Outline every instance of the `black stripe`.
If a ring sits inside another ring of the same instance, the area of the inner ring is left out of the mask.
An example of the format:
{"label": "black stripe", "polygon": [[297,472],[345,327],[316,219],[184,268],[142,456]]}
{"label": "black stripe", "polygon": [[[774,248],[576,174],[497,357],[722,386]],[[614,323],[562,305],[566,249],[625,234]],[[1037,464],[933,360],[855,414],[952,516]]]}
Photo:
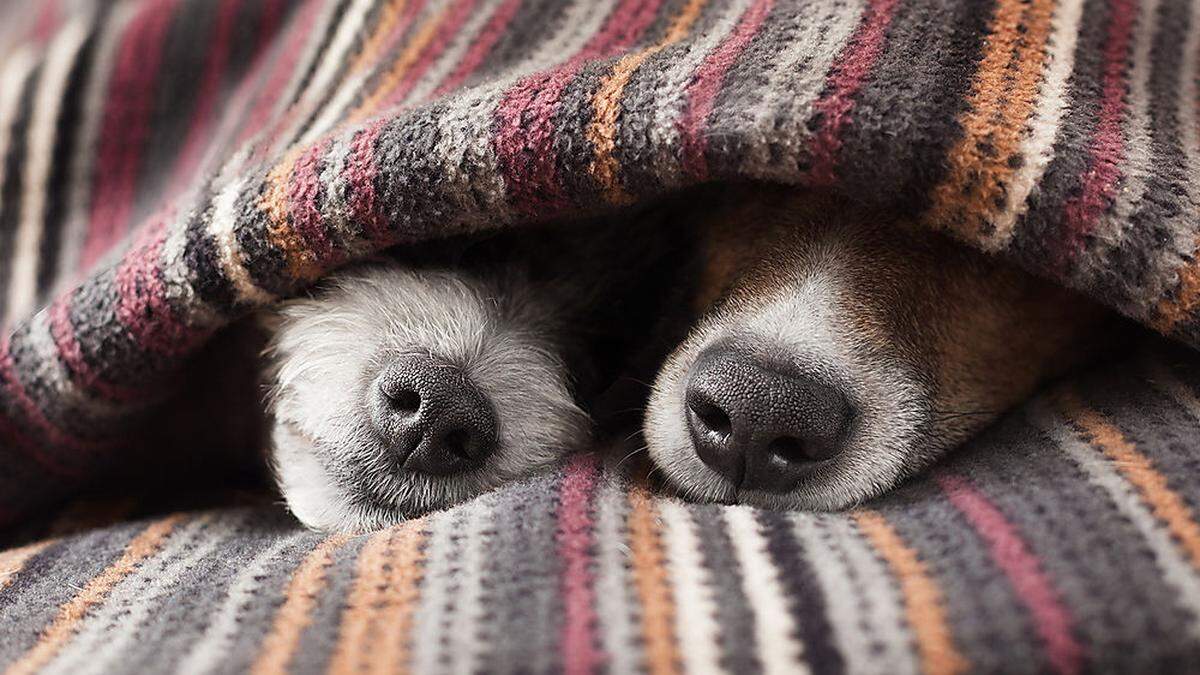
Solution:
{"label": "black stripe", "polygon": [[693,507],[691,511],[699,532],[699,547],[711,580],[716,606],[716,622],[722,629],[718,638],[722,653],[720,659],[722,668],[735,673],[761,672],[754,629],[755,619],[741,586],[743,576],[720,507],[706,505]]}
{"label": "black stripe", "polygon": [[789,609],[797,627],[797,636],[804,644],[806,658],[814,672],[834,674],[845,672],[845,661],[835,645],[833,631],[829,621],[827,604],[816,577],[792,531],[792,522],[785,516],[777,512],[758,512],[758,518],[767,541],[767,550],[780,573],[780,582],[785,590]]}
{"label": "black stripe", "polygon": [[29,74],[21,90],[21,99],[13,121],[7,155],[3,158],[5,170],[3,183],[0,187],[0,254],[9,258],[0,267],[0,320],[9,310],[7,297],[15,260],[15,235],[19,225],[23,199],[23,172],[27,159],[28,132],[31,120],[36,89],[41,79],[44,63],[39,63]]}
{"label": "black stripe", "polygon": [[99,8],[93,27],[81,48],[68,76],[56,126],[52,162],[47,182],[47,197],[44,216],[44,228],[39,251],[39,262],[36,285],[39,304],[47,297],[64,273],[59,267],[59,256],[68,212],[72,157],[76,152],[83,121],[87,87],[94,73],[93,66],[99,42],[99,35],[107,21],[112,6],[105,4]]}

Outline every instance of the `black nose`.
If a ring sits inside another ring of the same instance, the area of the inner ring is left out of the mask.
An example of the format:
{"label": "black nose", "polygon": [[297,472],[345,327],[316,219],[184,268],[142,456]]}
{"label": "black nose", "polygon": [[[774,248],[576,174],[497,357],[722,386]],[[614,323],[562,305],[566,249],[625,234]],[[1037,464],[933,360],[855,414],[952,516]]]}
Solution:
{"label": "black nose", "polygon": [[703,462],[738,487],[771,492],[784,492],[794,488],[798,481],[817,464],[838,454],[843,446],[853,412],[846,399],[837,389],[812,377],[787,371],[736,347],[717,345],[702,352],[689,373],[685,397],[687,423],[696,451]]}
{"label": "black nose", "polygon": [[405,470],[433,475],[445,475],[466,471],[479,465],[496,447],[497,426],[491,404],[481,391],[473,385],[461,369],[436,357],[420,354],[405,354],[392,361],[377,378],[371,395],[372,421],[378,433],[393,449]]}

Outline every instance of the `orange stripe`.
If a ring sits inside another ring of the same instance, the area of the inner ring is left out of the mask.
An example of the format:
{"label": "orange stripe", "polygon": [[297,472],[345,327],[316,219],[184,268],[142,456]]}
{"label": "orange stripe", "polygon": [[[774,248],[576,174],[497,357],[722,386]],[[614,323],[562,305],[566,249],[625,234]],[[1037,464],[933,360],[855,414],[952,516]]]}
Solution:
{"label": "orange stripe", "polygon": [[42,633],[38,641],[23,657],[16,661],[5,671],[7,675],[22,675],[35,672],[45,666],[74,635],[80,623],[92,608],[104,600],[113,587],[136,569],[141,562],[158,551],[165,540],[183,519],[182,515],[172,515],[152,523],[128,543],[121,557],[88,582],[81,591],[60,608],[55,618]]}
{"label": "orange stripe", "polygon": [[[420,577],[421,548],[424,532],[424,520],[411,522],[373,534],[361,550],[354,584],[342,614],[339,636],[329,668],[330,673],[365,672],[373,668],[391,671],[407,666],[407,644],[413,606]],[[383,631],[399,631],[399,638],[381,638]],[[394,611],[397,604],[402,609]]]}
{"label": "orange stripe", "polygon": [[258,655],[251,669],[253,673],[280,673],[287,672],[303,632],[312,621],[312,612],[326,583],[326,571],[333,563],[333,553],[349,539],[345,536],[340,535],[327,538],[311,551],[294,573],[285,592],[283,606],[277,611],[271,631],[263,641]]}
{"label": "orange stripe", "polygon": [[389,563],[393,566],[393,578],[386,590],[378,621],[383,633],[382,641],[374,647],[374,659],[370,662],[371,671],[382,674],[410,672],[410,644],[415,612],[420,596],[420,585],[424,572],[426,525],[424,519],[404,524],[398,533]]}
{"label": "orange stripe", "polygon": [[[1152,323],[1155,329],[1165,334],[1169,334],[1180,324],[1195,316],[1195,312],[1200,305],[1200,258],[1197,259],[1181,268],[1178,273],[1178,283],[1173,295],[1162,298],[1157,307],[1157,315]],[[1200,239],[1196,243],[1196,248],[1200,250]]]}
{"label": "orange stripe", "polygon": [[1164,475],[1155,469],[1150,459],[1138,451],[1119,429],[1096,411],[1086,408],[1075,394],[1063,391],[1057,397],[1059,407],[1093,446],[1101,450],[1128,482],[1136,487],[1156,518],[1167,526],[1177,544],[1187,554],[1195,568],[1200,570],[1200,529],[1191,510],[1181,497],[1170,488]]}
{"label": "orange stripe", "polygon": [[407,0],[392,0],[381,10],[380,15],[376,20],[374,30],[365,42],[350,69],[350,73],[356,73],[363,69],[367,64],[375,61],[376,53],[383,45],[387,37],[396,25],[403,11],[407,4]]}
{"label": "orange stripe", "polygon": [[305,259],[306,244],[297,232],[288,223],[288,186],[291,180],[296,163],[305,148],[297,146],[288,151],[279,162],[272,168],[267,177],[266,187],[259,201],[259,208],[267,217],[267,235],[271,243],[284,254],[290,275],[294,278],[305,279],[315,275],[316,266]]}
{"label": "orange stripe", "polygon": [[970,667],[968,662],[955,646],[947,621],[941,591],[914,550],[903,541],[883,516],[873,511],[861,510],[852,515],[860,530],[884,559],[900,583],[908,622],[915,634],[923,672],[930,675],[946,675],[964,672]]}
{"label": "orange stripe", "polygon": [[374,90],[349,116],[350,122],[359,122],[375,112],[375,107],[397,86],[408,71],[419,59],[422,53],[437,34],[443,22],[451,13],[454,4],[447,2],[440,12],[425,23]]}
{"label": "orange stripe", "polygon": [[329,667],[329,673],[353,672],[364,668],[367,661],[365,646],[375,638],[375,609],[381,602],[386,588],[391,585],[392,567],[387,564],[396,529],[390,529],[373,533],[364,545],[359,555],[355,581],[340,621],[339,635]]}
{"label": "orange stripe", "polygon": [[686,36],[700,15],[707,0],[691,0],[675,18],[662,40],[655,45],[627,55],[615,64],[611,73],[604,78],[593,98],[594,115],[585,132],[586,136],[593,146],[595,155],[590,167],[590,171],[606,192],[609,200],[615,203],[626,203],[630,199],[618,182],[619,164],[614,155],[616,143],[616,127],[621,108],[620,101],[624,90],[636,70],[650,57]]}
{"label": "orange stripe", "polygon": [[657,511],[646,488],[635,484],[630,489],[629,497],[631,508],[628,518],[632,562],[635,585],[642,611],[641,620],[648,669],[651,674],[680,673],[680,659],[673,631],[675,611],[666,569]]}
{"label": "orange stripe", "polygon": [[30,559],[58,540],[59,539],[49,539],[13,549],[0,552],[0,591],[6,589],[23,569]]}
{"label": "orange stripe", "polygon": [[1018,151],[1025,120],[1032,114],[1037,102],[1042,71],[1048,59],[1046,50],[1052,26],[1054,0],[1000,0],[974,81],[968,109],[960,119],[964,133],[947,157],[950,167],[946,180],[933,192],[933,205],[926,217],[935,224],[953,229],[964,238],[982,244],[1005,242],[1011,233],[987,230],[985,220],[1000,210],[1006,185],[1016,169],[1010,160]]}

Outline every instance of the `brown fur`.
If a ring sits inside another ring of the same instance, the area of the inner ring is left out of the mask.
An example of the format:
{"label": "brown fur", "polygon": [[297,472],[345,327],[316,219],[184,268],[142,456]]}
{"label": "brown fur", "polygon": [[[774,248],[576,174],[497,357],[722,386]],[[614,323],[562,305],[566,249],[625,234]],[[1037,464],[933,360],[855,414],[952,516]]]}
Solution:
{"label": "brown fur", "polygon": [[[697,330],[735,331],[759,309],[782,298],[806,275],[833,272],[839,333],[856,337],[854,349],[869,351],[863,361],[897,364],[916,377],[925,398],[921,450],[913,456],[909,473],[944,450],[968,439],[1002,412],[1031,395],[1041,383],[1099,355],[1114,343],[1116,319],[1093,302],[1020,270],[1001,259],[967,248],[945,237],[845,201],[779,188],[740,188],[695,211],[700,240],[701,267],[691,305],[700,320]],[[688,369],[695,350],[685,342],[663,368]]]}

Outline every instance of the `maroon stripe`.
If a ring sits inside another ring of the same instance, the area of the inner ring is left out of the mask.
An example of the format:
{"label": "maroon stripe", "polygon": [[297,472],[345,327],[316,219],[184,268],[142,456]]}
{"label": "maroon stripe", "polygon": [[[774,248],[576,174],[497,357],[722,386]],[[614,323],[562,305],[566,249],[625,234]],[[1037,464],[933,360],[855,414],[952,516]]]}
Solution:
{"label": "maroon stripe", "polygon": [[334,262],[335,249],[323,227],[323,221],[318,202],[322,187],[320,179],[320,169],[322,158],[328,147],[328,142],[321,142],[305,150],[296,161],[292,171],[287,194],[288,206],[292,227],[305,243],[305,249],[301,254],[314,256],[318,264],[328,264]]}
{"label": "maroon stripe", "polygon": [[[0,409],[0,437],[10,442],[25,456],[50,473],[66,478],[78,478],[82,476],[82,471],[64,464],[44,452],[34,440],[24,433],[20,426],[10,419]],[[0,516],[0,523],[5,522],[4,518]]]}
{"label": "maroon stripe", "polygon": [[473,40],[471,46],[458,66],[434,92],[435,97],[456,88],[475,72],[489,54],[519,10],[523,0],[506,0],[494,13],[478,36]]}
{"label": "maroon stripe", "polygon": [[1060,594],[1044,571],[1036,554],[1032,552],[1012,523],[978,490],[966,478],[947,472],[936,475],[936,481],[952,505],[962,513],[988,547],[993,560],[1008,579],[1021,603],[1026,607],[1032,617],[1039,637],[1045,645],[1050,663],[1055,672],[1071,675],[1081,670],[1084,653],[1082,646],[1074,638],[1074,620],[1061,598]]}
{"label": "maroon stripe", "polygon": [[238,140],[239,145],[247,141],[266,126],[282,92],[292,75],[304,44],[314,28],[320,7],[325,0],[308,0],[294,18],[289,35],[287,35],[263,86],[253,100],[251,107],[252,114],[243,128]]}
{"label": "maroon stripe", "polygon": [[83,354],[70,321],[70,294],[66,294],[54,302],[49,309],[50,330],[59,358],[66,367],[74,384],[84,390],[97,393],[109,401],[126,402],[139,398],[139,393],[104,381],[88,364]]}
{"label": "maroon stripe", "polygon": [[565,672],[581,674],[595,672],[604,659],[594,629],[598,622],[595,607],[594,577],[590,568],[593,540],[593,505],[600,477],[599,466],[594,455],[580,455],[567,466],[560,487],[557,515],[558,525],[557,537],[558,551],[563,563],[561,582],[565,619],[561,628],[561,647]]}
{"label": "maroon stripe", "polygon": [[684,173],[700,181],[708,179],[708,167],[706,158],[707,138],[704,133],[708,118],[712,111],[728,70],[757,33],[773,5],[775,0],[759,0],[745,11],[733,33],[727,37],[718,48],[709,54],[697,70],[693,80],[687,91],[685,108],[677,124],[682,143],[681,162]]}
{"label": "maroon stripe", "polygon": [[44,45],[51,39],[62,23],[63,16],[60,5],[60,0],[41,0],[41,4],[38,14],[31,31],[31,40]]}
{"label": "maroon stripe", "polygon": [[37,403],[31,398],[18,378],[10,349],[10,341],[6,338],[0,341],[0,378],[3,382],[3,389],[8,395],[9,400],[16,402],[26,420],[36,427],[52,445],[78,451],[90,451],[107,446],[98,442],[80,438],[60,428],[48,419]]}
{"label": "maroon stripe", "polygon": [[107,96],[107,105],[104,113],[98,150],[89,227],[82,252],[81,265],[88,269],[124,232],[132,212],[142,148],[149,133],[149,124],[167,29],[178,0],[155,0],[145,4],[142,11],[131,21],[124,34]]}
{"label": "maroon stripe", "polygon": [[375,180],[378,174],[378,166],[375,160],[375,144],[385,125],[384,120],[376,120],[368,126],[356,132],[351,143],[351,148],[343,170],[343,178],[347,183],[350,194],[350,219],[363,225],[367,237],[372,243],[382,244],[388,236],[387,222],[378,203],[375,188]]}
{"label": "maroon stripe", "polygon": [[191,121],[175,163],[167,197],[168,201],[183,190],[197,168],[202,152],[212,136],[208,132],[213,123],[222,80],[226,73],[235,24],[234,19],[238,16],[242,0],[219,0],[215,31],[208,51],[208,55],[201,78]]}
{"label": "maroon stripe", "polygon": [[511,205],[527,215],[544,215],[562,210],[567,204],[558,175],[558,158],[554,142],[555,134],[553,119],[558,110],[561,94],[588,59],[604,56],[634,41],[652,22],[662,0],[624,0],[608,18],[603,28],[576,54],[562,66],[524,78],[505,94],[496,111],[498,130],[494,139],[494,146],[501,172],[505,177]]}
{"label": "maroon stripe", "polygon": [[1099,218],[1115,199],[1117,184],[1121,173],[1120,166],[1125,154],[1125,144],[1122,134],[1122,122],[1126,109],[1128,57],[1131,46],[1133,26],[1137,15],[1137,0],[1112,0],[1110,21],[1103,51],[1104,63],[1102,74],[1101,105],[1098,122],[1090,142],[1088,167],[1082,175],[1080,192],[1064,205],[1063,239],[1057,262],[1061,270],[1082,248],[1087,236],[1094,228]]}
{"label": "maroon stripe", "polygon": [[114,283],[118,294],[117,317],[139,347],[165,355],[180,356],[203,337],[200,331],[192,331],[180,322],[167,298],[160,263],[163,245],[169,232],[168,226],[170,211],[163,211],[139,233],[137,242],[123,258],[116,271]]}
{"label": "maroon stripe", "polygon": [[424,51],[419,59],[404,76],[393,91],[388,95],[381,109],[385,109],[400,102],[402,102],[421,77],[442,53],[453,38],[460,30],[475,8],[476,0],[459,0],[442,22],[434,38]]}
{"label": "maroon stripe", "polygon": [[850,116],[855,104],[854,98],[866,80],[884,48],[887,30],[900,0],[872,0],[861,23],[850,41],[838,56],[832,67],[824,93],[814,106],[815,118],[818,122],[811,148],[812,162],[809,179],[814,185],[833,185],[837,180],[835,172],[838,154],[842,145],[841,132],[850,121]]}

